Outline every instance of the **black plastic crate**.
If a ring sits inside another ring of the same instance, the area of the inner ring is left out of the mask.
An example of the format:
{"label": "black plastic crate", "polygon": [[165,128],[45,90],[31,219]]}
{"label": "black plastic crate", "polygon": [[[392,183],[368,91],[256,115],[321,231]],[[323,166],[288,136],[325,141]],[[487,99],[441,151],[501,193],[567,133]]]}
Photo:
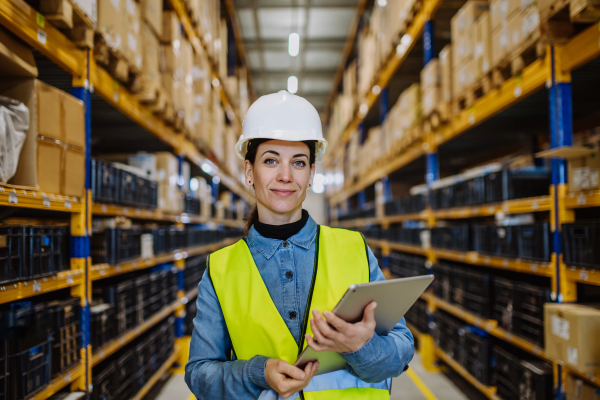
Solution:
{"label": "black plastic crate", "polygon": [[460,274],[463,285],[463,302],[462,306],[467,310],[483,318],[488,319],[493,318],[493,312],[491,295],[492,291],[492,278],[490,274],[486,272],[472,271],[471,270],[463,269]]}
{"label": "black plastic crate", "polygon": [[26,337],[18,339],[9,340],[7,345],[9,378],[8,399],[23,399],[48,385],[50,380],[51,356],[51,334],[45,335],[41,334],[34,337]]}
{"label": "black plastic crate", "polygon": [[494,293],[494,319],[498,321],[498,326],[506,330],[511,331],[513,330],[513,318],[515,310],[515,291],[513,282],[509,280],[495,277],[493,281]]}
{"label": "black plastic crate", "polygon": [[91,253],[94,264],[105,263],[113,265],[135,258],[140,257],[141,253],[141,237],[142,231],[137,229],[105,228],[103,232],[93,233],[91,240]]}
{"label": "black plastic crate", "polygon": [[435,312],[435,321],[434,338],[435,344],[452,358],[458,359],[460,352],[459,333],[465,325],[465,323],[445,312],[439,310]]}
{"label": "black plastic crate", "polygon": [[7,400],[8,396],[8,387],[9,383],[8,367],[7,350],[8,352],[7,345],[7,341],[3,340],[0,340],[0,400]]}
{"label": "black plastic crate", "polygon": [[135,313],[135,324],[138,325],[142,323],[146,319],[150,316],[145,314],[145,304],[149,297],[149,275],[142,275],[135,279],[134,295],[135,299],[134,303]]}
{"label": "black plastic crate", "polygon": [[90,313],[91,327],[90,331],[92,348],[96,349],[100,348],[112,340],[117,336],[115,321],[115,309],[111,304],[104,303],[90,307]]}
{"label": "black plastic crate", "polygon": [[479,205],[485,203],[485,180],[484,176],[480,176],[471,179],[460,183],[462,187],[464,203],[463,205],[467,206],[472,205]]}
{"label": "black plastic crate", "polygon": [[431,209],[443,209],[450,208],[454,207],[455,201],[455,190],[456,190],[454,185],[450,185],[442,188],[434,189],[431,192]]}
{"label": "black plastic crate", "polygon": [[543,319],[544,315],[543,308],[544,303],[551,301],[549,288],[540,287],[526,284],[518,283],[514,285],[515,301],[515,313],[513,318],[514,332],[520,336],[528,340],[541,346],[544,346],[544,324]]}
{"label": "black plastic crate", "polygon": [[118,380],[116,378],[116,368],[114,362],[110,362],[101,364],[101,367],[94,368],[92,378],[93,388],[91,394],[91,400],[117,400],[114,396]]}
{"label": "black plastic crate", "polygon": [[134,206],[136,205],[137,177],[133,174],[128,171],[121,169],[117,168],[117,177],[118,203],[120,204]]}
{"label": "black plastic crate", "polygon": [[195,297],[187,300],[189,301],[186,304],[186,311],[184,320],[184,324],[183,328],[184,330],[183,334],[188,336],[192,334],[194,328],[193,321],[196,316],[197,312],[197,306],[196,302],[198,297]]}
{"label": "black plastic crate", "polygon": [[487,254],[494,255],[494,248],[492,244],[492,237],[494,226],[490,225],[472,225],[473,250],[477,252],[483,254]]}
{"label": "black plastic crate", "polygon": [[425,265],[426,261],[425,257],[392,251],[389,256],[389,268],[391,273],[395,276],[400,278],[405,277],[424,275],[428,273],[427,269]]}
{"label": "black plastic crate", "polygon": [[550,236],[550,228],[548,222],[540,222],[530,225],[518,225],[518,240],[519,258],[530,260],[534,260],[548,262],[550,261],[552,250]]}
{"label": "black plastic crate", "polygon": [[114,203],[118,203],[118,186],[119,188],[118,179],[118,170],[110,163],[96,159],[92,159],[92,171],[91,175],[92,181],[92,196],[93,200],[99,202]]}
{"label": "black plastic crate", "polygon": [[562,244],[565,263],[570,266],[574,266],[588,268],[597,268],[600,264],[600,256],[597,250],[600,233],[600,222],[596,221],[579,222],[566,224],[562,224],[563,239]]}
{"label": "black plastic crate", "polygon": [[0,229],[0,284],[9,283],[28,278],[29,273],[24,261],[24,250],[25,228],[18,226],[2,226]]}
{"label": "black plastic crate", "polygon": [[207,256],[205,255],[200,255],[186,259],[184,273],[184,289],[187,291],[191,290],[197,287],[203,275],[206,268]]}
{"label": "black plastic crate", "polygon": [[462,251],[469,251],[471,247],[470,238],[470,227],[467,223],[463,225],[460,225],[444,227],[435,227],[431,229],[431,243],[433,247],[438,248],[448,249]]}
{"label": "black plastic crate", "polygon": [[76,298],[72,298],[64,301],[55,301],[48,304],[47,307],[52,319],[52,377],[55,377],[77,363],[80,359],[81,340],[80,311],[80,299]]}
{"label": "black plastic crate", "polygon": [[428,333],[428,323],[427,304],[425,300],[418,299],[413,305],[407,312],[405,316],[406,321],[416,328],[418,332],[423,333]]}
{"label": "black plastic crate", "polygon": [[518,257],[519,253],[519,226],[493,226],[491,235],[492,241],[492,252],[494,255],[514,258]]}
{"label": "black plastic crate", "polygon": [[61,238],[61,231],[56,231],[51,227],[34,226],[25,228],[25,258],[29,273],[30,278],[38,278],[48,276],[60,271],[62,268],[61,254],[62,250]]}
{"label": "black plastic crate", "polygon": [[421,244],[421,232],[424,230],[421,228],[404,228],[400,226],[394,227],[389,227],[389,237],[390,241],[420,246]]}
{"label": "black plastic crate", "polygon": [[493,374],[492,385],[497,387],[497,393],[501,399],[519,399],[519,382],[521,378],[521,360],[518,356],[499,346],[494,346],[492,351],[495,363]]}
{"label": "black plastic crate", "polygon": [[522,370],[519,386],[519,400],[543,400],[550,399],[554,396],[553,383],[553,370],[552,365],[544,361],[528,361],[524,360],[520,362],[521,372]]}
{"label": "black plastic crate", "polygon": [[465,368],[468,372],[480,382],[486,385],[490,385],[491,381],[491,356],[492,344],[490,335],[480,329],[472,327],[466,327],[460,330],[459,355],[459,361]]}
{"label": "black plastic crate", "polygon": [[452,270],[450,266],[442,262],[438,262],[433,268],[435,278],[433,282],[433,289],[435,296],[447,302],[451,302],[452,297],[453,279],[453,274]]}
{"label": "black plastic crate", "polygon": [[135,361],[133,355],[133,350],[128,349],[115,361],[116,373],[115,373],[117,385],[115,393],[115,399],[130,399],[136,394],[135,375]]}
{"label": "black plastic crate", "polygon": [[485,178],[486,198],[487,203],[499,202],[508,200],[535,197],[549,195],[550,179],[550,172],[545,169],[536,168],[534,169],[528,169],[514,170],[506,169],[501,171],[488,174]]}
{"label": "black plastic crate", "polygon": [[200,200],[189,195],[184,196],[184,212],[193,215],[199,215],[200,213]]}

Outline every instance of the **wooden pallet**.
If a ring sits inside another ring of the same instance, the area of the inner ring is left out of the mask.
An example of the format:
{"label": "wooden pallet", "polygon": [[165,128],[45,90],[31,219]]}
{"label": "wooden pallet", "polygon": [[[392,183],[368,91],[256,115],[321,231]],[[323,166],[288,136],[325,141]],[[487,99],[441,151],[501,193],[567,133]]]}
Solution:
{"label": "wooden pallet", "polygon": [[528,36],[520,46],[512,51],[509,55],[500,61],[492,70],[492,82],[494,87],[499,87],[508,79],[521,73],[523,69],[538,59],[544,57],[546,49],[545,43],[541,39],[541,34],[540,30],[536,30],[535,32]]}
{"label": "wooden pallet", "polygon": [[101,32],[96,32],[94,42],[94,58],[97,63],[105,68],[109,73],[112,76],[126,85],[129,81],[129,65],[125,59],[118,50],[109,45],[109,42]]}
{"label": "wooden pallet", "polygon": [[600,0],[557,0],[545,9],[540,11],[540,19],[543,21],[556,21],[576,23],[596,23],[600,18]]}
{"label": "wooden pallet", "polygon": [[490,72],[481,77],[473,84],[452,100],[452,114],[459,114],[462,110],[470,108],[477,100],[491,91],[493,87],[493,72]]}
{"label": "wooden pallet", "polygon": [[152,104],[156,103],[160,95],[159,91],[160,87],[159,83],[155,80],[148,77],[143,74],[139,76],[140,85],[141,87],[139,93],[137,93],[137,97],[139,101],[143,104]]}
{"label": "wooden pallet", "polygon": [[40,0],[40,11],[46,19],[60,30],[80,48],[93,49],[94,45],[94,39],[93,22],[83,11],[78,5],[71,2],[71,0]]}

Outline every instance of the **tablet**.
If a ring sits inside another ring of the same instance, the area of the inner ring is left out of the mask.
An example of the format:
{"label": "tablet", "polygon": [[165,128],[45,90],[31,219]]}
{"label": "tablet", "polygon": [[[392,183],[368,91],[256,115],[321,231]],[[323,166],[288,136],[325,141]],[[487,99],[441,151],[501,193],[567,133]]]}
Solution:
{"label": "tablet", "polygon": [[[420,276],[382,281],[378,281],[361,284],[351,285],[334,309],[333,313],[347,322],[355,323],[361,320],[363,316],[363,310],[370,303],[374,301],[378,304],[375,313],[376,326],[375,331],[380,336],[387,335],[416,301],[434,279],[433,275]],[[331,372],[345,368],[345,361],[337,352],[329,351],[317,352],[307,346],[293,365],[303,369],[308,362],[319,361],[319,374]]]}

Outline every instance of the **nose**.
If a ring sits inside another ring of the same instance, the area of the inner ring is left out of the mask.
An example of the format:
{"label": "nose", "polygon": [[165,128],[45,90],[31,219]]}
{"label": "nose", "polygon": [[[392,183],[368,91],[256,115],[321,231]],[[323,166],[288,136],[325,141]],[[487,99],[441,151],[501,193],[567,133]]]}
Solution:
{"label": "nose", "polygon": [[292,182],[291,166],[290,165],[286,163],[282,163],[280,167],[278,177],[277,175],[277,180],[282,183],[288,183]]}

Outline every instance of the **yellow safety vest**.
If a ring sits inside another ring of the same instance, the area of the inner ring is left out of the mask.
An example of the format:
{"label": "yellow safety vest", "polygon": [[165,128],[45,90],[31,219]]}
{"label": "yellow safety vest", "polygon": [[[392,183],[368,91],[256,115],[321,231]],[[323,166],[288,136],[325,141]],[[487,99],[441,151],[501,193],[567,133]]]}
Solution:
{"label": "yellow safety vest", "polygon": [[[300,347],[296,342],[272,300],[245,241],[241,240],[210,255],[208,265],[208,272],[218,298],[237,359],[247,360],[257,355],[280,359],[293,364],[306,345],[304,331],[312,335],[308,321],[313,309],[331,311],[350,285],[368,282],[370,276],[366,243],[359,233],[346,230],[319,226],[317,232],[316,253],[311,287],[307,303],[311,305],[305,312]],[[309,386],[299,393],[299,397],[308,400],[389,400],[389,381],[378,384],[369,384],[342,370],[314,377]]]}

